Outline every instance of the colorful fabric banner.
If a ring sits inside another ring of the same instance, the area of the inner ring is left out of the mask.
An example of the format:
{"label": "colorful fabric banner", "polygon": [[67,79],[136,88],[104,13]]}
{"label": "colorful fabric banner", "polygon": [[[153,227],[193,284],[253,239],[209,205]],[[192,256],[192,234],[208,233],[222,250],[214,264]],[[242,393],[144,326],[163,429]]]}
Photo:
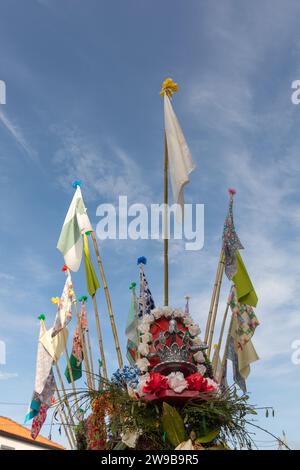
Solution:
{"label": "colorful fabric banner", "polygon": [[127,352],[126,356],[130,364],[134,366],[136,362],[137,358],[137,352],[139,339],[138,328],[137,300],[135,290],[135,282],[131,287],[132,295],[130,308],[127,320],[126,326],[125,333],[127,337]]}
{"label": "colorful fabric banner", "polygon": [[233,213],[233,193],[230,193],[230,200],[228,213],[225,220],[224,224],[223,235],[223,247],[225,258],[225,272],[230,281],[237,272],[237,264],[236,253],[238,249],[243,249],[243,247],[236,232],[234,224]]}
{"label": "colorful fabric banner", "polygon": [[43,345],[55,362],[58,362],[60,358],[64,352],[67,344],[69,334],[67,326],[57,334],[53,338],[52,334],[53,332],[53,328],[51,328],[44,333],[40,340]]}
{"label": "colorful fabric banner", "polygon": [[41,320],[40,325],[40,332],[37,352],[36,373],[34,390],[29,411],[25,418],[25,423],[31,419],[35,418],[32,430],[33,436],[37,437],[43,423],[45,421],[44,414],[47,413],[47,409],[51,406],[52,398],[54,394],[55,386],[55,380],[52,368],[53,362],[52,358],[44,347],[40,340],[46,331],[44,320]]}
{"label": "colorful fabric banner", "polygon": [[65,328],[70,321],[72,317],[72,304],[75,298],[73,288],[72,280],[70,275],[68,275],[66,280],[62,294],[57,307],[57,311],[52,333],[52,338]]}
{"label": "colorful fabric banner", "polygon": [[88,238],[86,234],[83,235],[84,245],[84,261],[86,277],[87,289],[90,295],[93,296],[96,292],[100,285],[93,266],[90,256],[88,242]]}
{"label": "colorful fabric banner", "polygon": [[35,440],[38,436],[47,416],[47,412],[49,408],[49,407],[46,403],[42,403],[40,407],[39,412],[34,418],[32,423],[31,432],[31,437]]}
{"label": "colorful fabric banner", "polygon": [[[70,358],[70,362],[72,373],[74,382],[82,377],[82,375],[83,350],[80,335],[79,326],[77,325],[73,338],[72,351]],[[83,336],[87,328],[87,320],[85,302],[81,302],[80,323]],[[70,372],[68,366],[67,366],[65,371],[65,375],[69,384],[72,382]]]}
{"label": "colorful fabric banner", "polygon": [[[169,164],[171,182],[173,193],[174,203],[179,204],[183,211],[184,201],[184,187],[189,181],[189,174],[196,168],[194,163],[183,133],[177,118],[172,106],[171,101],[167,93],[164,93],[164,110],[165,130],[168,152],[168,166]],[[181,222],[180,211],[176,211],[176,219]]]}
{"label": "colorful fabric banner", "polygon": [[89,220],[82,196],[80,186],[77,187],[65,219],[58,242],[57,247],[62,253],[64,257],[66,266],[73,271],[78,271],[82,260],[83,246],[82,235],[89,231],[93,231],[91,224]]}
{"label": "colorful fabric banner", "polygon": [[155,304],[144,272],[141,268],[140,273],[140,287],[139,308],[139,317],[142,317],[143,315],[147,315],[151,313],[151,310],[155,308]]}
{"label": "colorful fabric banner", "polygon": [[236,332],[236,340],[240,349],[253,337],[256,327],[260,324],[255,314],[253,309],[250,305],[246,305],[238,302],[236,288],[233,284],[230,294],[229,298],[229,302],[232,312],[236,319],[236,324],[237,328],[235,334]]}
{"label": "colorful fabric banner", "polygon": [[236,252],[237,271],[235,275],[234,275],[232,279],[236,287],[238,301],[243,304],[251,306],[256,307],[258,300],[256,293],[250,278],[248,274],[239,251]]}

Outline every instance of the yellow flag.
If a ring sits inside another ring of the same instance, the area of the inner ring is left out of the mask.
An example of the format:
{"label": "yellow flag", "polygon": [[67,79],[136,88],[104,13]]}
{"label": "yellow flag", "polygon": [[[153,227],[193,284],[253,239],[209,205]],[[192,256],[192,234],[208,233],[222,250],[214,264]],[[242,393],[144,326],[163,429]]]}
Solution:
{"label": "yellow flag", "polygon": [[256,307],[258,300],[256,293],[250,278],[248,274],[239,251],[236,251],[237,269],[237,273],[233,277],[233,281],[236,287],[237,296],[238,300],[241,304],[249,305],[255,307]]}

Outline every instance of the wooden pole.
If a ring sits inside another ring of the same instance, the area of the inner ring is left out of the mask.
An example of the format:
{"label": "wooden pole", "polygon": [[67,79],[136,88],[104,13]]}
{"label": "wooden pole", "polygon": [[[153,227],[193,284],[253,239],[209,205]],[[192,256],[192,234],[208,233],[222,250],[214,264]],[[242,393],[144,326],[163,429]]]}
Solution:
{"label": "wooden pole", "polygon": [[224,270],[224,260],[222,256],[220,271],[219,279],[216,292],[216,296],[215,301],[213,314],[211,322],[211,326],[210,331],[208,345],[208,357],[210,357],[211,350],[214,332],[217,315],[218,309],[219,300],[223,274]]}
{"label": "wooden pole", "polygon": [[217,268],[217,271],[214,285],[213,290],[210,306],[207,320],[205,333],[204,342],[206,343],[208,342],[209,334],[211,323],[212,316],[215,300],[217,288],[219,281],[221,265],[221,262],[223,258],[223,251],[222,249],[220,256]]}
{"label": "wooden pole", "polygon": [[227,301],[227,303],[221,327],[220,334],[218,342],[216,346],[216,353],[214,357],[217,358],[214,362],[213,360],[212,366],[215,373],[216,372],[218,363],[218,358],[220,353],[223,337],[224,332],[227,318],[230,304]]}
{"label": "wooden pole", "polygon": [[[75,447],[76,447],[76,442],[74,437],[72,433],[71,427],[68,427],[68,421],[64,408],[63,408],[60,394],[56,384],[55,383],[55,388],[59,403],[57,406],[57,409],[59,413],[62,424],[64,428],[65,433],[71,449]],[[60,408],[61,405],[61,410]]]}
{"label": "wooden pole", "polygon": [[[87,352],[85,340],[81,326],[81,322],[80,317],[78,310],[77,301],[75,293],[74,286],[73,287],[74,300],[73,303],[77,321],[77,323],[80,339],[81,344],[83,352],[83,358],[85,363],[86,371],[86,375],[89,388],[92,389],[91,377],[89,365]],[[70,278],[71,280],[71,274],[69,269],[67,269],[67,274]]]}
{"label": "wooden pole", "polygon": [[80,340],[83,352],[83,356],[86,368],[86,375],[89,388],[91,389],[93,388],[91,380],[91,375],[89,366],[88,357],[85,340],[83,332],[81,326],[81,321],[80,316],[78,311],[77,300],[75,300],[73,304],[74,306],[77,322],[80,338]]}
{"label": "wooden pole", "polygon": [[95,375],[94,370],[93,359],[91,343],[89,331],[88,322],[87,318],[86,317],[87,323],[86,334],[87,338],[89,354],[89,358],[90,366],[92,377],[91,377],[94,389],[95,387]]}
{"label": "wooden pole", "polygon": [[167,306],[169,305],[169,273],[168,252],[168,229],[169,231],[168,222],[168,151],[166,133],[164,133],[164,218],[163,222],[164,234],[164,305]]}
{"label": "wooden pole", "polygon": [[[61,388],[62,391],[64,395],[64,400],[63,400],[66,405],[69,415],[72,426],[75,428],[75,424],[71,409],[66,392],[63,382],[60,370],[57,362],[55,365]],[[79,412],[79,408],[77,402],[77,397],[76,400],[76,404],[77,412]]]}
{"label": "wooden pole", "polygon": [[227,336],[224,352],[220,372],[220,383],[222,380],[225,368],[227,357],[228,350],[230,338],[233,322],[233,314],[232,314],[230,323]]}
{"label": "wooden pole", "polygon": [[117,355],[119,366],[121,369],[123,366],[123,362],[119,343],[117,331],[114,318],[110,297],[105,274],[100,256],[99,248],[97,242],[94,232],[91,232],[91,236],[97,260],[102,281],[106,299],[111,325],[112,330],[114,338]]}
{"label": "wooden pole", "polygon": [[95,293],[92,297],[94,308],[96,324],[97,331],[99,344],[100,353],[102,366],[103,368],[103,375],[105,380],[107,380],[107,371],[105,357],[103,343],[99,316],[97,303],[95,295]]}

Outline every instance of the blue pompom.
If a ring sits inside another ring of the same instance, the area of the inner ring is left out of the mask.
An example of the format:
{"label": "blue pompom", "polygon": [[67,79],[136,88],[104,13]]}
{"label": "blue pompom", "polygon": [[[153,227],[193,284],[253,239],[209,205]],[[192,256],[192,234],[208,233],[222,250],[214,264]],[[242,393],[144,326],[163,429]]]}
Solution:
{"label": "blue pompom", "polygon": [[138,266],[139,264],[143,264],[146,265],[147,261],[146,257],[142,256],[138,258],[137,262]]}
{"label": "blue pompom", "polygon": [[72,184],[72,186],[75,190],[76,189],[78,185],[80,188],[81,185],[81,181],[79,180],[75,180]]}

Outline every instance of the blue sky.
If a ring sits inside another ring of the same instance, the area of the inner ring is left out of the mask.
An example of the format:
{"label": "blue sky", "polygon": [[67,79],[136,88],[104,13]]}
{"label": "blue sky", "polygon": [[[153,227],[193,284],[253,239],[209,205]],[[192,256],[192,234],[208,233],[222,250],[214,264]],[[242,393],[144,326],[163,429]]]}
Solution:
{"label": "blue sky", "polygon": [[[49,327],[56,313],[49,298],[59,295],[63,285],[62,258],[56,247],[61,225],[73,193],[71,184],[74,179],[82,179],[82,189],[92,223],[97,224],[96,209],[101,202],[116,203],[119,195],[127,195],[130,202],[162,202],[163,114],[159,90],[163,79],[171,75],[181,86],[173,102],[197,167],[186,190],[186,202],[205,203],[205,246],[200,252],[185,251],[180,242],[172,242],[170,248],[170,304],[182,307],[186,293],[191,296],[191,312],[204,330],[221,242],[222,227],[228,203],[227,187],[236,187],[235,222],[245,250],[243,256],[259,297],[257,315],[261,323],[254,337],[254,344],[261,358],[253,367],[248,383],[252,402],[259,406],[273,405],[276,411],[275,419],[259,417],[259,424],[278,434],[284,429],[292,447],[300,447],[299,418],[300,367],[291,363],[291,342],[300,337],[299,286],[300,237],[299,146],[300,107],[291,103],[291,82],[300,78],[299,2],[270,0],[243,2],[208,0],[149,2],[141,0],[112,1],[2,0],[0,22],[0,79],[7,83],[7,103],[0,106],[0,206],[1,210],[0,291],[0,339],[7,344],[7,364],[0,366],[0,413],[22,422],[27,407],[1,404],[5,402],[29,403],[33,386],[39,313],[45,313]],[[123,351],[125,347],[124,329],[130,301],[128,286],[139,277],[135,260],[141,255],[148,256],[147,277],[157,304],[161,306],[163,298],[163,270],[161,241],[103,241],[101,249]],[[109,366],[112,372],[117,366],[104,297],[102,290],[98,299]],[[86,293],[82,269],[72,277],[77,295]],[[230,282],[224,280],[220,313],[224,308]],[[270,441],[271,437],[259,435],[260,441]],[[91,321],[94,313],[88,304]]]}

